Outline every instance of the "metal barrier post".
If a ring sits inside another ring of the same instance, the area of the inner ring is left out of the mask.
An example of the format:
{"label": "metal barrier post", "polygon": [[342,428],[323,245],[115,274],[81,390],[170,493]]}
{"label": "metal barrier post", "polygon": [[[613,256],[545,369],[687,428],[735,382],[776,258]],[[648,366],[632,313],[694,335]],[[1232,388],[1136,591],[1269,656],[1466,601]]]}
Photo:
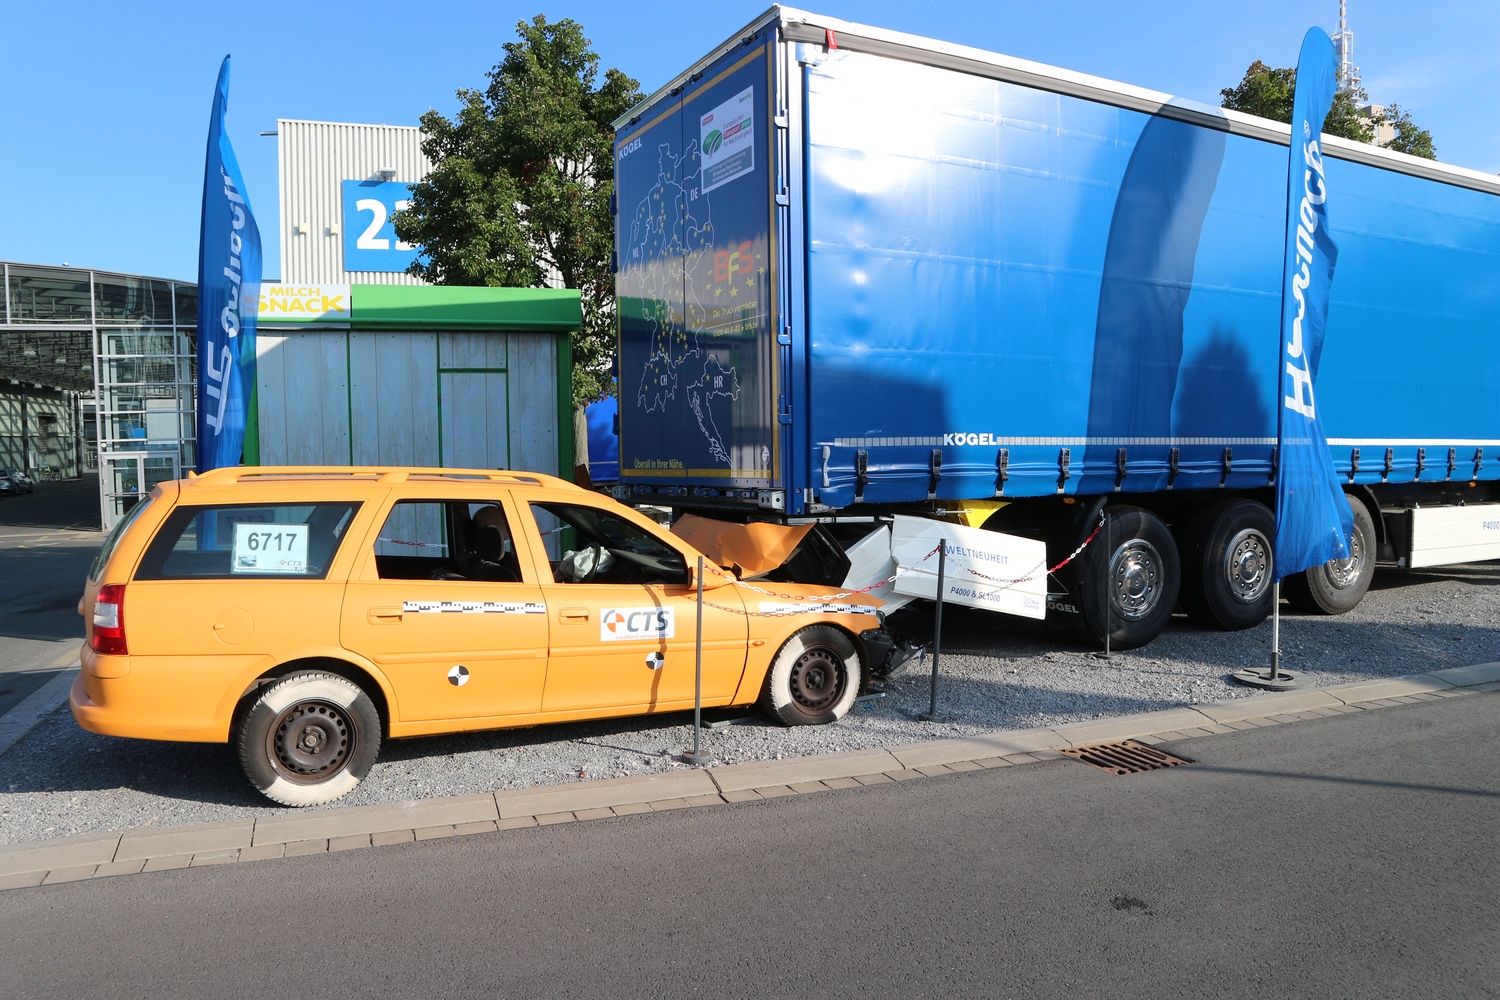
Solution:
{"label": "metal barrier post", "polygon": [[696,765],[705,763],[710,756],[700,751],[702,678],[704,558],[701,554],[698,558],[696,580],[697,592],[695,655],[695,701],[693,731],[693,746],[691,752],[682,753],[678,758],[687,763]]}
{"label": "metal barrier post", "polygon": [[1101,511],[1101,516],[1104,522],[1103,527],[1105,538],[1105,568],[1102,574],[1104,589],[1104,622],[1105,644],[1103,658],[1109,660],[1112,625],[1112,542],[1110,521],[1106,511]]}
{"label": "metal barrier post", "polygon": [[920,721],[935,722],[942,722],[946,720],[937,712],[937,691],[941,646],[941,634],[945,587],[945,565],[946,539],[942,538],[939,544],[939,563],[938,567],[934,632],[933,666],[931,676],[930,699],[929,711],[919,714]]}

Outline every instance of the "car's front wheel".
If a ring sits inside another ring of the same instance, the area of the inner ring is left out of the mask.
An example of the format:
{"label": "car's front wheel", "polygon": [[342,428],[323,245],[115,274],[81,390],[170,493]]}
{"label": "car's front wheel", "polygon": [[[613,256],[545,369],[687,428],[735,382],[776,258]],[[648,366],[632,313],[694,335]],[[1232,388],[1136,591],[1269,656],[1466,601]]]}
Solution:
{"label": "car's front wheel", "polygon": [[240,762],[251,783],[271,800],[293,807],[328,803],[348,793],[370,770],[378,755],[381,736],[380,715],[368,695],[357,685],[342,676],[318,671],[302,671],[289,674],[262,690],[240,723],[236,742]]}
{"label": "car's front wheel", "polygon": [[768,674],[761,698],[763,711],[787,725],[807,725],[833,722],[843,717],[853,704],[863,681],[863,667],[856,647],[846,634],[830,626],[809,626],[793,634],[779,650]]}

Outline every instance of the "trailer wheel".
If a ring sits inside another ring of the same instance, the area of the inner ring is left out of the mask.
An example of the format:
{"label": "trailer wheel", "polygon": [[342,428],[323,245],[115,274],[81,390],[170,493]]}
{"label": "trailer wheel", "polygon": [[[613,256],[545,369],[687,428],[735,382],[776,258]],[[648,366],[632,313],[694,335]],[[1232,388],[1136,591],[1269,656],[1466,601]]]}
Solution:
{"label": "trailer wheel", "polygon": [[[1109,527],[1107,536],[1102,532],[1085,552],[1079,625],[1085,640],[1103,647],[1107,626],[1111,648],[1128,649],[1148,644],[1165,628],[1177,606],[1181,583],[1179,552],[1170,530],[1158,516],[1144,508],[1121,506],[1108,508]],[[1107,590],[1109,614],[1104,609]]]}
{"label": "trailer wheel", "polygon": [[1355,528],[1349,558],[1331,560],[1325,564],[1285,578],[1283,589],[1293,607],[1305,613],[1335,615],[1344,613],[1356,607],[1367,592],[1374,574],[1377,540],[1373,520],[1364,503],[1355,497],[1346,494],[1352,511]]}
{"label": "trailer wheel", "polygon": [[809,626],[793,634],[778,652],[767,675],[759,705],[766,713],[788,726],[822,724],[836,721],[844,716],[852,705],[863,682],[861,660],[854,644],[845,634],[830,626]]}
{"label": "trailer wheel", "polygon": [[1263,621],[1272,610],[1274,516],[1264,504],[1246,499],[1230,499],[1204,507],[1191,520],[1182,535],[1182,584],[1180,598],[1182,609],[1198,624],[1229,631],[1249,629]]}

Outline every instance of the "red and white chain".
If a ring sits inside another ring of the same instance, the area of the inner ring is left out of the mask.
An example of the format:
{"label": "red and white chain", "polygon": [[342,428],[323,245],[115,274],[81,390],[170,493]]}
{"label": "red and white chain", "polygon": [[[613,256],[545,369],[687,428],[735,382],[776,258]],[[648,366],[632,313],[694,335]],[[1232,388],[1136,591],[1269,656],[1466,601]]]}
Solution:
{"label": "red and white chain", "polygon": [[[1016,579],[1000,580],[990,577],[967,566],[961,567],[967,573],[1003,587],[1007,587],[1036,579],[1039,571],[1046,566],[1045,558],[1027,575]],[[1049,575],[1058,571],[1079,556],[1097,536],[1104,525],[1104,516],[1101,509],[1099,522],[1083,542],[1071,553],[1055,565],[1045,571]]]}

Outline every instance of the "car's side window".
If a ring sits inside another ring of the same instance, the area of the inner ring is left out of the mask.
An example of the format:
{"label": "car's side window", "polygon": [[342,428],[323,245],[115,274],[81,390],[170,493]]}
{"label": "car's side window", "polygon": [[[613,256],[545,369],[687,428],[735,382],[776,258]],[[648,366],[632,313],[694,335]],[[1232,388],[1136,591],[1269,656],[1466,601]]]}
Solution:
{"label": "car's side window", "polygon": [[549,502],[539,502],[529,505],[545,541],[555,581],[560,583],[685,584],[690,580],[686,562],[679,552],[643,528],[609,511],[586,505]]}
{"label": "car's side window", "polygon": [[477,503],[465,501],[403,500],[395,504],[378,534],[375,549],[377,573],[383,579],[424,579],[466,581],[521,582],[522,574],[507,517],[498,503]]}
{"label": "car's side window", "polygon": [[148,547],[134,579],[143,580],[239,578],[325,578],[360,502],[337,502],[180,506],[171,513]]}

